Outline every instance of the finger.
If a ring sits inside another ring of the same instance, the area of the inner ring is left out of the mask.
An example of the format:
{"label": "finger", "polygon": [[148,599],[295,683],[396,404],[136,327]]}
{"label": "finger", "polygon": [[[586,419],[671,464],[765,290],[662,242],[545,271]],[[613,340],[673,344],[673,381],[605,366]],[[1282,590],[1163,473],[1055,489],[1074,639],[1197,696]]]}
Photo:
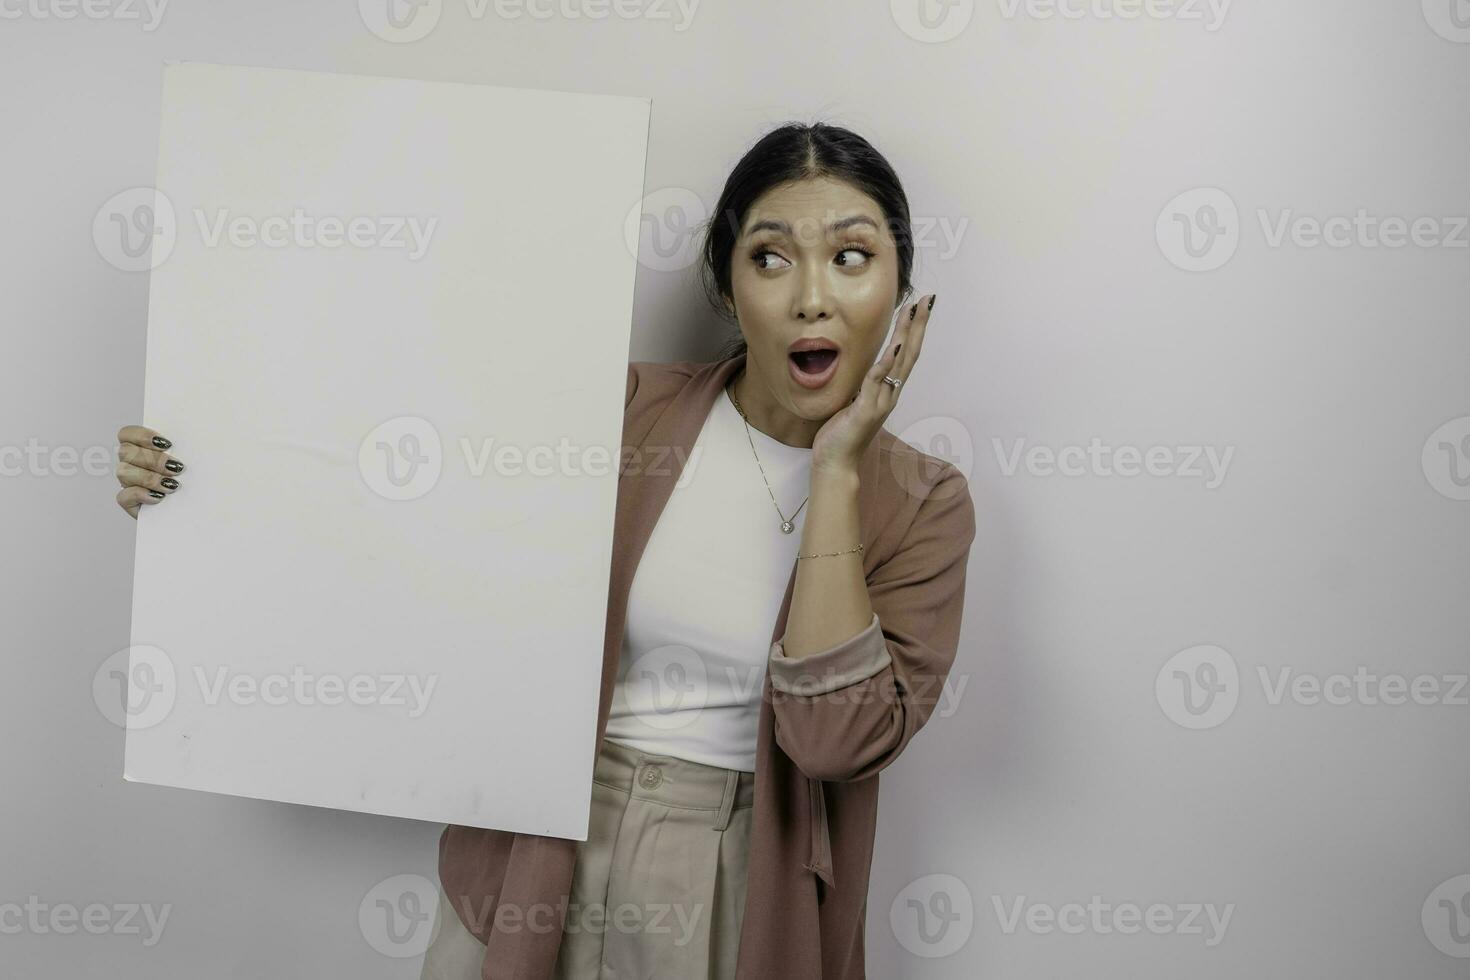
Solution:
{"label": "finger", "polygon": [[888,352],[880,363],[884,368],[879,374],[875,388],[877,405],[877,411],[885,418],[892,410],[896,403],[899,388],[889,383],[886,378],[891,377],[898,378],[896,365],[898,357],[892,346]]}
{"label": "finger", "polygon": [[162,475],[176,475],[184,471],[184,464],[169,454],[157,449],[150,449],[131,442],[119,442],[118,459],[122,462],[131,464],[139,468],[151,470]]}
{"label": "finger", "polygon": [[163,493],[136,486],[129,486],[120,490],[116,496],[117,503],[131,516],[136,519],[141,506],[156,504],[167,495]]}
{"label": "finger", "polygon": [[890,372],[891,376],[906,382],[921,352],[933,304],[937,294],[928,294],[927,301],[922,296],[911,308],[902,329],[903,336],[899,337],[895,346],[900,347],[895,370]]}
{"label": "finger", "polygon": [[180,481],[167,474],[162,474],[127,463],[121,463],[117,466],[116,475],[119,482],[123,487],[137,487],[166,494],[176,491],[180,486]]}
{"label": "finger", "polygon": [[126,425],[119,429],[117,436],[119,443],[128,443],[147,448],[167,450],[172,446],[171,441],[155,430],[141,425]]}
{"label": "finger", "polygon": [[878,374],[881,390],[878,395],[880,410],[885,416],[891,412],[897,401],[899,386],[891,384],[885,378],[892,377],[902,382],[905,378],[903,364],[911,359],[907,357],[907,350],[913,343],[913,325],[918,314],[919,304],[915,303],[905,307],[900,314],[901,323],[895,334],[894,343],[887,348],[877,364],[882,370]]}
{"label": "finger", "polygon": [[919,301],[901,307],[897,315],[897,324],[893,331],[893,338],[880,360],[891,360],[893,370],[886,372],[892,376],[899,377],[894,371],[901,368],[903,348],[909,345],[909,339],[912,335],[912,326],[918,315],[922,300],[922,296]]}
{"label": "finger", "polygon": [[889,386],[883,383],[882,379],[892,366],[892,349],[890,346],[884,353],[867,371],[854,401],[861,401],[866,409],[879,411],[879,400],[882,394],[881,389]]}

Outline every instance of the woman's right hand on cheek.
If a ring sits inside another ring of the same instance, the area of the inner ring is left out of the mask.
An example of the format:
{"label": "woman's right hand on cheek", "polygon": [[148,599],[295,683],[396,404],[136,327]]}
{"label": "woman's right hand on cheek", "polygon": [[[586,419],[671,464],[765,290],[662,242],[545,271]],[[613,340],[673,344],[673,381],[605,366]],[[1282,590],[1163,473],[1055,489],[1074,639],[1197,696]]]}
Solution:
{"label": "woman's right hand on cheek", "polygon": [[135,519],[142,505],[157,503],[180,488],[178,476],[185,466],[166,451],[171,448],[171,442],[156,431],[140,425],[126,425],[118,431],[119,448],[116,475],[122,488],[116,495],[117,504]]}

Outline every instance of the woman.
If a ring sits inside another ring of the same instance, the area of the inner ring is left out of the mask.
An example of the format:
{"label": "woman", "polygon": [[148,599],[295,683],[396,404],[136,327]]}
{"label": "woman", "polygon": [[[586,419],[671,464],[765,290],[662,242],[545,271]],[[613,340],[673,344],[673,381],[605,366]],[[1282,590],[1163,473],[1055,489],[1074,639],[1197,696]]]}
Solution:
{"label": "woman", "polygon": [[[440,908],[422,973],[424,980],[628,980],[650,978],[857,980],[864,977],[863,929],[877,805],[877,778],[928,719],[956,653],[974,516],[965,478],[955,467],[904,444],[882,428],[921,352],[934,295],[907,305],[913,256],[907,199],[890,165],[867,141],[840,127],[792,124],[764,135],[732,170],[705,235],[702,272],[711,300],[738,324],[740,339],[718,361],[629,364],[614,552],[588,838],[585,842],[450,825],[440,841]],[[132,515],[181,488],[168,441],[142,425],[121,429],[118,503]],[[880,351],[897,308],[894,341]]]}

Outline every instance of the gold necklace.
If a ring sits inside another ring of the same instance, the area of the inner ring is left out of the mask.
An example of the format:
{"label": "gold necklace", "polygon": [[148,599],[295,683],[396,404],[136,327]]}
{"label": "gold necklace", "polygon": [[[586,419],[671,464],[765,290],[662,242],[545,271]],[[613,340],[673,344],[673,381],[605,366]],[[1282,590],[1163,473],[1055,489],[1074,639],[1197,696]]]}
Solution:
{"label": "gold necklace", "polygon": [[795,527],[794,519],[809,499],[809,495],[795,511],[790,519],[786,518],[780,509],[755,449],[748,419],[734,394],[733,383],[726,389],[733,404],[745,423],[748,440],[775,508],[782,519],[781,528],[782,532],[788,534],[792,533]]}

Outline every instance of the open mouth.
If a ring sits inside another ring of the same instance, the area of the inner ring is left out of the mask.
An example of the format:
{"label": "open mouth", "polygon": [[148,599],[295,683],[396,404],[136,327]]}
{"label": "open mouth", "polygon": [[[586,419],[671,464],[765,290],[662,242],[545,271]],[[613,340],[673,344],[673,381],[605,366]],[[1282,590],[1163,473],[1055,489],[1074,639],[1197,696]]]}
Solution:
{"label": "open mouth", "polygon": [[820,348],[793,352],[789,356],[792,374],[797,383],[809,388],[818,388],[826,384],[834,375],[839,356],[838,350],[830,348]]}
{"label": "open mouth", "polygon": [[798,370],[805,374],[816,375],[822,374],[837,359],[837,351],[832,349],[821,349],[817,350],[801,351],[790,355]]}

